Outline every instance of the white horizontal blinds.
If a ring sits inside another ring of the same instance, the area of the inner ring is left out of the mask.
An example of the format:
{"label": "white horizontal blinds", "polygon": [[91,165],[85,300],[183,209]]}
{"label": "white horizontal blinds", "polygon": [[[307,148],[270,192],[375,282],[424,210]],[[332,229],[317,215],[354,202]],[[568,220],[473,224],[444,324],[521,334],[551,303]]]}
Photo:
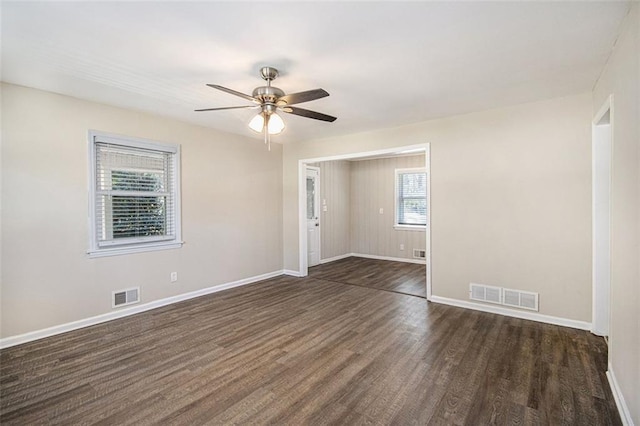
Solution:
{"label": "white horizontal blinds", "polygon": [[400,172],[397,181],[398,186],[397,190],[398,196],[398,225],[426,225],[426,172]]}
{"label": "white horizontal blinds", "polygon": [[96,160],[96,233],[99,246],[130,244],[146,241],[174,239],[175,235],[175,170],[172,153],[149,149],[131,147],[99,142],[95,143]]}

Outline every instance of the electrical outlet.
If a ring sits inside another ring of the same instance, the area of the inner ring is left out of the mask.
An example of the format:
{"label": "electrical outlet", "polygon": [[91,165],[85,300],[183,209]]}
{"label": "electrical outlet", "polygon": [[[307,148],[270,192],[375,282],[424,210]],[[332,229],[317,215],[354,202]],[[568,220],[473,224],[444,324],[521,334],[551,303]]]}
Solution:
{"label": "electrical outlet", "polygon": [[170,281],[173,282],[177,282],[178,278],[178,273],[176,272],[171,272],[170,277]]}
{"label": "electrical outlet", "polygon": [[381,214],[382,216],[383,212],[383,208],[379,208],[379,214]]}
{"label": "electrical outlet", "polygon": [[405,248],[404,244],[400,244],[400,250],[404,250]]}
{"label": "electrical outlet", "polygon": [[326,210],[328,210],[326,205],[323,206],[323,211],[326,212],[328,211]]}

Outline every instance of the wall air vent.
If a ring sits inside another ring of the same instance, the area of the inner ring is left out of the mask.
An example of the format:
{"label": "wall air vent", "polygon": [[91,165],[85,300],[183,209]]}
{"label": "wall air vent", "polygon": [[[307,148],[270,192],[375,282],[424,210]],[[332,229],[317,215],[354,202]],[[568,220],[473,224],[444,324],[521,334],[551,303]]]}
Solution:
{"label": "wall air vent", "polygon": [[140,301],[140,287],[134,287],[136,288],[131,288],[112,292],[112,308],[124,306],[137,303]]}
{"label": "wall air vent", "polygon": [[529,292],[518,290],[508,289],[504,288],[503,291],[503,305],[510,306],[537,311],[538,311],[538,293]]}
{"label": "wall air vent", "polygon": [[426,250],[414,249],[413,250],[413,257],[419,259],[426,259]]}
{"label": "wall air vent", "polygon": [[483,285],[482,284],[470,283],[469,299],[474,300],[504,305],[506,306],[538,311],[539,309],[539,294],[537,293],[503,288]]}
{"label": "wall air vent", "polygon": [[502,303],[501,292],[501,288],[499,287],[488,286],[480,284],[470,283],[470,299],[493,303],[500,304]]}

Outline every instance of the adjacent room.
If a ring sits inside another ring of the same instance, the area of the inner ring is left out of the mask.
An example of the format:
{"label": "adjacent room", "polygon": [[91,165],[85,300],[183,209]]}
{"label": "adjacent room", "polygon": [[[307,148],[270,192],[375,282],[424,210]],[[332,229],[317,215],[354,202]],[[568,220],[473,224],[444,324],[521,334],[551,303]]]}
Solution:
{"label": "adjacent room", "polygon": [[634,1],[552,2],[396,1],[228,2],[29,2],[0,1],[1,40],[0,111],[0,424],[439,424],[640,425],[640,6]]}

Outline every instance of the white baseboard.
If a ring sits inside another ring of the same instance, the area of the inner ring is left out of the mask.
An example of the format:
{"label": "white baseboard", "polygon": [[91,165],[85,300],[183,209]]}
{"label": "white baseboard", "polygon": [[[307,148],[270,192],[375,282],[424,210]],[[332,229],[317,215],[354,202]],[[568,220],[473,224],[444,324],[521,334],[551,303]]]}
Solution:
{"label": "white baseboard", "polygon": [[486,305],[479,303],[454,299],[432,295],[429,300],[432,302],[469,309],[492,313],[523,319],[584,330],[590,331],[591,327],[591,323],[575,320],[552,316],[531,312],[521,311],[503,307]]}
{"label": "white baseboard", "polygon": [[373,255],[369,254],[353,253],[345,253],[347,254],[340,255],[325,259],[320,259],[320,264],[324,264],[344,259],[350,257],[357,257],[373,259],[380,260],[384,260],[400,262],[419,264],[426,264],[426,260],[417,259],[401,258],[385,256]]}
{"label": "white baseboard", "polygon": [[606,373],[614,398],[617,407],[622,421],[623,425],[628,426],[634,426],[633,419],[632,421],[631,415],[620,388],[613,370],[611,363],[608,363],[608,370]]}
{"label": "white baseboard", "polygon": [[296,277],[303,277],[303,276],[299,271],[291,270],[284,270],[281,272],[285,275]]}
{"label": "white baseboard", "polygon": [[357,253],[350,253],[350,256],[365,258],[380,260],[386,260],[400,262],[419,264],[426,265],[426,260],[417,259],[401,258],[391,257]]}
{"label": "white baseboard", "polygon": [[347,258],[353,256],[353,254],[351,253],[345,253],[347,254],[340,255],[325,259],[321,259],[319,264],[323,264],[332,262]]}
{"label": "white baseboard", "polygon": [[121,309],[92,317],[55,326],[23,334],[0,339],[0,349],[9,347],[56,335],[86,327],[125,317],[142,312],[182,301],[217,292],[249,284],[282,275],[285,271],[279,270],[219,285],[150,302]]}

